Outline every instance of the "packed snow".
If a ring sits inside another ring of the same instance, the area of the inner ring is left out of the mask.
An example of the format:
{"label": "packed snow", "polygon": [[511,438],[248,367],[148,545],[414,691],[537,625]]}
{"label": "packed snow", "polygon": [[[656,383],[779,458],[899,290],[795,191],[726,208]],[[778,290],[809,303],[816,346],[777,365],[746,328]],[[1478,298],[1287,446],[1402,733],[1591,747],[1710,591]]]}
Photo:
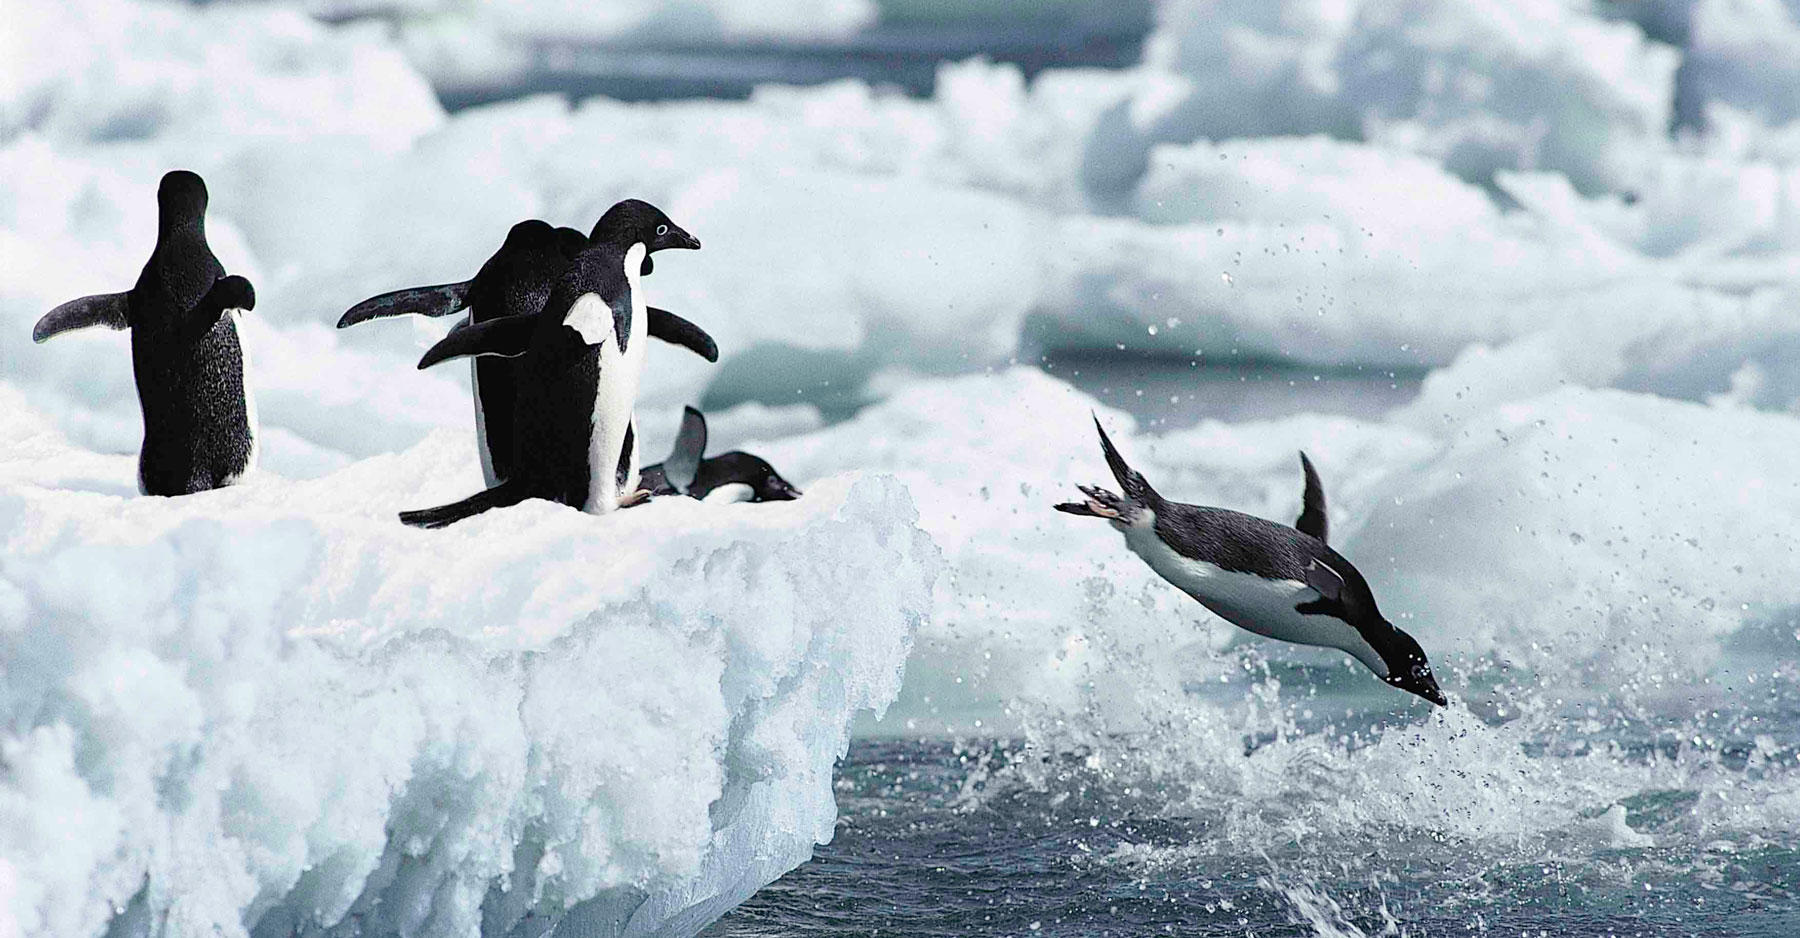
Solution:
{"label": "packed snow", "polygon": [[[417,63],[465,41],[474,67],[502,49],[482,4],[382,3],[400,23],[314,21],[376,10],[363,4],[73,2],[20,5],[0,40],[0,629],[0,934],[274,934],[359,921],[364,934],[528,934],[552,921],[631,934],[692,934],[832,836],[831,766],[851,733],[1016,735],[1162,780],[1241,795],[1246,843],[1275,843],[1257,808],[1295,797],[1288,778],[1343,777],[1304,820],[1325,837],[1423,810],[1461,837],[1528,835],[1606,847],[1640,842],[1610,806],[1654,787],[1732,788],[1709,762],[1639,765],[1602,750],[1556,761],[1521,755],[1541,728],[1595,706],[1645,719],[1724,705],[1756,672],[1795,661],[1792,519],[1800,514],[1800,99],[1793,90],[1800,8],[1785,0],[1164,2],[1141,66],[1038,75],[980,60],[944,65],[934,98],[914,99],[856,82],[761,89],[747,101],[639,104],[532,97],[446,114]],[[520,218],[585,228],[626,195],[654,201],[707,246],[656,260],[651,299],[712,331],[721,363],[653,345],[639,408],[649,460],[666,452],[683,404],[711,400],[712,449],[750,448],[807,492],[793,505],[712,506],[667,498],[604,520],[536,502],[427,535],[400,527],[393,512],[455,500],[479,488],[467,380],[413,364],[450,324],[404,319],[333,330],[345,307],[389,288],[468,279]],[[1049,511],[1078,484],[1107,481],[1089,417],[1096,410],[1133,461],[1169,496],[1292,520],[1304,448],[1325,476],[1337,546],[1367,574],[1387,615],[1421,640],[1460,709],[1432,717],[1330,653],[1251,642],[1154,578],[1106,525]],[[126,334],[86,331],[33,346],[30,325],[58,301],[130,287],[154,240],[156,179],[178,166],[207,178],[213,250],[259,292],[244,328],[262,425],[262,472],[235,488],[170,502],[131,494],[140,427]],[[1379,417],[1308,414],[1156,432],[1028,364],[1044,351],[1428,372],[1413,402]],[[604,34],[841,36],[870,22],[870,4],[802,0],[742,24],[735,4],[620,5]],[[1800,821],[1790,779],[1775,771],[1698,812],[1705,831],[1777,831]],[[1292,731],[1297,706],[1409,711],[1413,723],[1352,752]],[[543,2],[523,24],[561,24],[573,7]],[[1112,734],[1148,729],[1159,746],[1107,747]],[[1518,784],[1541,814],[1505,814]]]}
{"label": "packed snow", "polygon": [[359,921],[363,934],[502,934],[550,926],[629,935],[690,934],[808,856],[833,830],[832,772],[856,712],[882,710],[895,696],[914,629],[928,613],[939,561],[903,486],[875,474],[815,481],[802,503],[722,507],[669,498],[606,523],[543,501],[427,535],[396,523],[394,508],[438,502],[481,482],[469,440],[447,433],[306,483],[270,477],[184,499],[136,498],[131,459],[71,448],[11,389],[6,402],[0,692],[7,718],[0,797],[0,881],[10,935],[92,935],[121,920],[126,933],[268,935]]}

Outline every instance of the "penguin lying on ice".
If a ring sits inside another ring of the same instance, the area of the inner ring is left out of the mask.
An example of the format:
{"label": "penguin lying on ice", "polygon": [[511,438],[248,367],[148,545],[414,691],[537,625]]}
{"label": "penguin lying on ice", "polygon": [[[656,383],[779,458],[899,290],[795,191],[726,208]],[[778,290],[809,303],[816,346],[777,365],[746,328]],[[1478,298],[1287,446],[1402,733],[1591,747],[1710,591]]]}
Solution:
{"label": "penguin lying on ice", "polygon": [[1304,510],[1293,528],[1230,510],[1167,501],[1124,461],[1096,420],[1103,454],[1124,495],[1093,486],[1081,486],[1085,501],[1057,504],[1057,511],[1105,519],[1125,536],[1126,544],[1158,574],[1222,618],[1255,634],[1296,643],[1337,648],[1349,653],[1383,681],[1442,706],[1447,702],[1417,641],[1384,619],[1363,576],[1350,562],[1328,546],[1324,493],[1309,459],[1300,455],[1305,476]]}
{"label": "penguin lying on ice", "polygon": [[684,494],[700,500],[764,502],[796,500],[803,493],[778,474],[765,459],[740,451],[733,451],[709,458],[704,457],[708,432],[704,415],[692,407],[687,407],[674,447],[665,462],[646,467],[641,471],[639,487],[654,496]]}

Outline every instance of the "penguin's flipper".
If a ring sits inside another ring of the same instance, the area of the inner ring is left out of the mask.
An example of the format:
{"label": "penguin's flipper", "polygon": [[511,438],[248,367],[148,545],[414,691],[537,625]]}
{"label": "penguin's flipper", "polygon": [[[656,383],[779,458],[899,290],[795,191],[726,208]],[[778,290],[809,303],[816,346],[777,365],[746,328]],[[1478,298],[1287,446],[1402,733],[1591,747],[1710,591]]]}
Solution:
{"label": "penguin's flipper", "polygon": [[1304,574],[1306,584],[1320,594],[1323,600],[1337,601],[1342,596],[1346,578],[1316,558],[1309,562]]}
{"label": "penguin's flipper", "polygon": [[692,488],[698,473],[706,446],[708,433],[706,421],[702,413],[690,406],[685,408],[682,422],[675,443],[669,456],[661,465],[664,478],[667,484],[677,492],[686,493]]}
{"label": "penguin's flipper", "polygon": [[677,315],[659,308],[647,307],[647,331],[649,336],[689,349],[710,362],[718,362],[718,348],[716,342],[700,327]]}
{"label": "penguin's flipper", "polygon": [[401,521],[407,525],[431,529],[441,528],[492,509],[512,506],[526,499],[523,487],[509,481],[454,503],[436,508],[401,512],[399,516]]}
{"label": "penguin's flipper", "polygon": [[369,320],[407,314],[439,317],[456,312],[465,306],[472,281],[410,288],[382,294],[365,300],[350,308],[338,321],[337,328],[345,328]]}
{"label": "penguin's flipper", "polygon": [[190,342],[198,341],[214,328],[227,311],[235,309],[249,310],[255,307],[255,297],[253,287],[247,279],[238,275],[231,275],[218,279],[209,291],[193,309],[188,312],[179,325],[181,341]]}
{"label": "penguin's flipper", "polygon": [[34,342],[41,343],[62,332],[94,326],[103,326],[118,330],[129,329],[127,292],[82,297],[59,305],[43,316],[34,327],[32,335]]}
{"label": "penguin's flipper", "polygon": [[1327,542],[1328,522],[1325,497],[1319,476],[1305,453],[1301,451],[1300,455],[1304,476],[1303,511],[1295,523],[1295,528],[1301,532],[1312,536],[1323,542]]}
{"label": "penguin's flipper", "polygon": [[426,352],[416,367],[422,370],[446,360],[467,356],[485,356],[518,357],[526,352],[536,325],[536,318],[531,316],[507,316],[453,330]]}

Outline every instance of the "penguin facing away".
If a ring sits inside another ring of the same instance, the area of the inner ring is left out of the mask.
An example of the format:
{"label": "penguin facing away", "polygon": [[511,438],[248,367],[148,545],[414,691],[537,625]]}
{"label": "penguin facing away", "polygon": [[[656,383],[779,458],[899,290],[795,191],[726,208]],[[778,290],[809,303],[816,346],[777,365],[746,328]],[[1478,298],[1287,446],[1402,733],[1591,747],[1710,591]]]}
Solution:
{"label": "penguin facing away", "polygon": [[685,494],[697,499],[712,501],[717,496],[732,496],[723,500],[758,502],[795,500],[802,492],[779,475],[767,461],[742,451],[734,451],[710,458],[704,458],[707,436],[707,426],[702,412],[687,406],[676,442],[665,462],[646,467],[641,471],[639,487],[654,496]]}
{"label": "penguin facing away", "polygon": [[237,317],[255,306],[254,288],[243,276],[227,275],[207,243],[204,227],[208,196],[204,181],[195,173],[179,169],[163,175],[158,190],[158,234],[155,248],[131,291],[89,296],[58,305],[35,324],[32,338],[39,343],[68,330],[97,326],[131,330],[133,370],[145,429],[138,474],[139,489],[145,494],[171,496],[205,491],[234,483],[254,466],[256,451],[256,412],[245,381],[245,356],[237,328]]}
{"label": "penguin facing away", "polygon": [[1127,465],[1095,419],[1103,452],[1123,495],[1095,486],[1080,486],[1086,500],[1055,505],[1059,512],[1105,519],[1125,536],[1126,544],[1158,574],[1222,618],[1255,634],[1295,643],[1338,648],[1350,654],[1383,681],[1441,706],[1448,703],[1418,642],[1382,617],[1366,580],[1351,563],[1326,544],[1327,527],[1323,489],[1309,459],[1301,455],[1306,482],[1302,514],[1293,528],[1230,510],[1172,502],[1159,495],[1140,474]]}
{"label": "penguin facing away", "polygon": [[519,380],[513,415],[513,475],[468,499],[439,508],[401,513],[402,521],[415,526],[441,527],[492,508],[508,506],[528,498],[544,498],[600,515],[640,499],[648,493],[624,494],[626,485],[639,476],[633,410],[644,357],[647,317],[639,279],[643,261],[652,249],[698,246],[699,242],[645,202],[636,224],[614,231],[613,239],[584,249],[558,280],[544,307],[537,314],[506,316],[452,331],[423,355],[419,368],[463,356],[496,356],[517,359]]}
{"label": "penguin facing away", "polygon": [[[377,319],[407,314],[440,317],[468,310],[468,315],[452,331],[506,316],[533,314],[542,308],[561,274],[593,240],[572,228],[557,228],[533,218],[514,225],[502,245],[469,281],[404,289],[372,297],[353,306],[338,320],[338,329]],[[518,382],[517,363],[501,357],[483,357],[471,362],[478,449],[487,486],[493,487],[512,473],[513,431],[512,422]],[[719,358],[716,343],[698,326],[664,309],[646,308],[648,335],[684,347],[713,363]],[[595,235],[616,235],[640,217],[646,203],[627,199],[611,207],[595,226]],[[641,272],[648,273],[651,265],[647,254]]]}

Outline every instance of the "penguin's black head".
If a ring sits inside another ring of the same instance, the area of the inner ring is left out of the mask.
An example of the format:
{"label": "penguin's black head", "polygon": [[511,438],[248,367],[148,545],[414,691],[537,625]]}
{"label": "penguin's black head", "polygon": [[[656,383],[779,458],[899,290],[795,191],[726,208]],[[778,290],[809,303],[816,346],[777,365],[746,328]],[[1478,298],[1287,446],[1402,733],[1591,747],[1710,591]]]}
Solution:
{"label": "penguin's black head", "polygon": [[706,491],[728,484],[743,484],[751,489],[750,501],[755,502],[795,500],[801,496],[801,491],[779,475],[770,463],[760,457],[741,451],[734,450],[706,460],[703,469],[703,475],[707,477]]}
{"label": "penguin's black head", "polygon": [[1447,700],[1436,681],[1429,663],[1422,648],[1413,637],[1389,624],[1392,633],[1377,648],[1390,672],[1383,680],[1396,687],[1419,696],[1439,706],[1446,706]]}
{"label": "penguin's black head", "polygon": [[622,249],[638,243],[644,244],[650,253],[665,249],[700,249],[701,242],[678,226],[653,204],[636,199],[627,199],[614,205],[597,222],[590,236],[591,243],[611,243]]}
{"label": "penguin's black head", "polygon": [[558,249],[563,256],[571,260],[589,246],[589,239],[576,229],[565,227],[555,228],[554,235]]}
{"label": "penguin's black head", "polygon": [[208,204],[208,195],[204,182],[198,174],[183,169],[167,172],[162,178],[158,190],[159,220],[165,229],[195,223],[202,220]]}
{"label": "penguin's black head", "polygon": [[758,457],[751,456],[760,467],[752,486],[754,493],[752,500],[757,502],[770,501],[786,501],[798,499],[801,495],[801,491],[779,475],[770,464]]}
{"label": "penguin's black head", "polygon": [[546,222],[536,219],[530,219],[516,224],[511,228],[505,241],[505,246],[519,248],[539,248],[552,244],[556,239],[556,230]]}

